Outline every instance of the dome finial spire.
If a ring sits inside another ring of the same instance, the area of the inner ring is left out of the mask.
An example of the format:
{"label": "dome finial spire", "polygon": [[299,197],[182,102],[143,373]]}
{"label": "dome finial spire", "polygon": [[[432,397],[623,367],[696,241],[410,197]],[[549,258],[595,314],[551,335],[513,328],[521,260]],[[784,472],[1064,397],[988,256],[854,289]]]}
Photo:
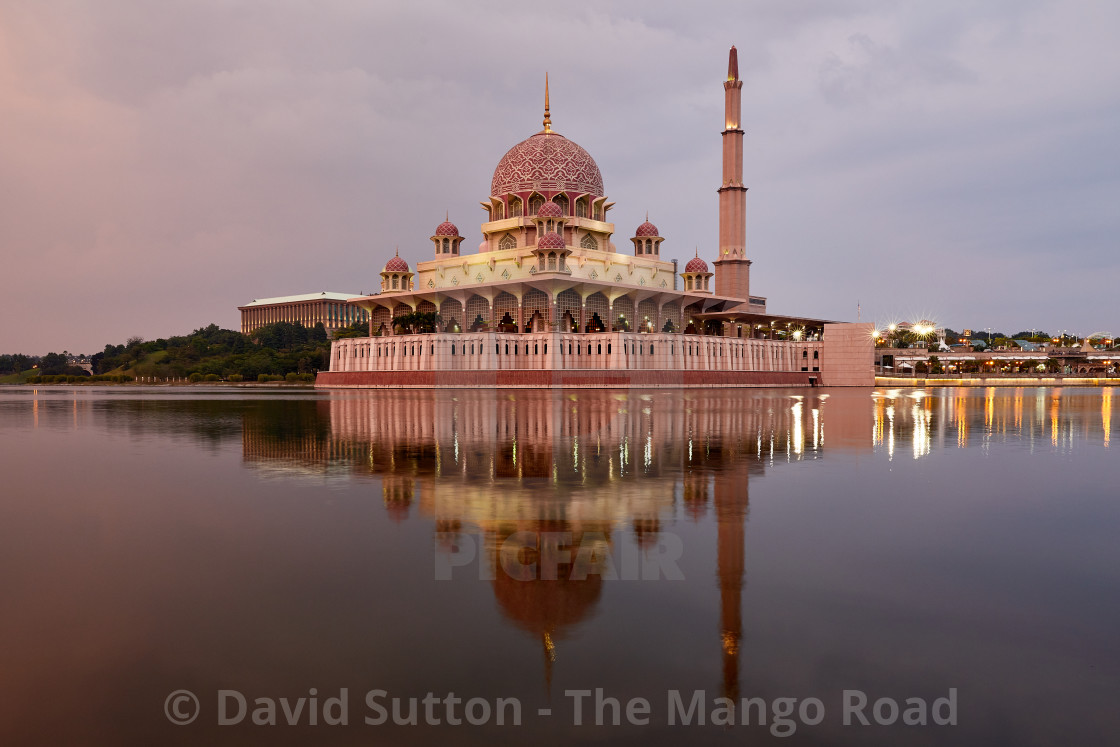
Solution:
{"label": "dome finial spire", "polygon": [[737,81],[739,78],[738,64],[736,47],[733,45],[730,50],[729,55],[728,77],[728,81]]}
{"label": "dome finial spire", "polygon": [[545,133],[551,133],[551,123],[549,99],[549,90],[548,73],[546,72],[545,108],[544,113],[543,125]]}

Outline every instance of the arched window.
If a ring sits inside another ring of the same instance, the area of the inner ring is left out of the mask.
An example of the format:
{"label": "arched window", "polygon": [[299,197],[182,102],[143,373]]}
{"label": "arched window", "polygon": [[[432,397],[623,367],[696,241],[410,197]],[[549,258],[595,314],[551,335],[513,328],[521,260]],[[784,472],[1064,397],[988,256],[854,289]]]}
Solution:
{"label": "arched window", "polygon": [[399,285],[400,280],[398,276],[394,275],[392,279],[392,288],[397,290],[400,286]]}
{"label": "arched window", "polygon": [[539,258],[539,270],[544,271],[546,268],[546,257],[542,254]]}
{"label": "arched window", "polygon": [[443,253],[449,253],[450,249],[450,244],[449,239],[445,238],[442,241]]}
{"label": "arched window", "polygon": [[598,249],[598,243],[592,235],[587,234],[582,237],[580,242],[580,246],[585,249],[596,250]]}
{"label": "arched window", "polygon": [[499,250],[506,250],[515,249],[517,245],[516,238],[511,234],[506,233],[499,242]]}
{"label": "arched window", "polygon": [[575,213],[577,218],[586,218],[588,213],[588,207],[586,198],[581,198],[576,201]]}
{"label": "arched window", "polygon": [[492,220],[496,221],[504,219],[504,205],[500,202],[493,205],[492,210]]}
{"label": "arched window", "polygon": [[561,209],[563,215],[569,215],[569,203],[568,198],[562,194],[555,197],[553,200]]}
{"label": "arched window", "polygon": [[509,213],[510,217],[519,217],[523,214],[522,207],[522,202],[520,198],[516,197],[511,197],[509,200]]}
{"label": "arched window", "polygon": [[530,198],[529,207],[529,215],[533,216],[537,214],[544,203],[544,198],[539,195],[534,195]]}
{"label": "arched window", "polygon": [[652,245],[652,241],[647,239],[645,243],[645,254],[652,254],[653,252]]}
{"label": "arched window", "polygon": [[548,253],[548,270],[557,270],[557,257],[555,253]]}

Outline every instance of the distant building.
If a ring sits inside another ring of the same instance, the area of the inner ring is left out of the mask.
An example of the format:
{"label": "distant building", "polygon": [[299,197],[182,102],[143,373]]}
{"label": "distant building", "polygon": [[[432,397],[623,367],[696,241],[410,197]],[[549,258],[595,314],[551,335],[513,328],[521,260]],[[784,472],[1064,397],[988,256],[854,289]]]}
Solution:
{"label": "distant building", "polygon": [[258,299],[238,308],[241,313],[241,332],[247,334],[263,326],[278,322],[298,323],[310,328],[321,322],[329,334],[357,322],[369,322],[369,315],[366,310],[346,302],[360,294],[324,291],[317,293]]}

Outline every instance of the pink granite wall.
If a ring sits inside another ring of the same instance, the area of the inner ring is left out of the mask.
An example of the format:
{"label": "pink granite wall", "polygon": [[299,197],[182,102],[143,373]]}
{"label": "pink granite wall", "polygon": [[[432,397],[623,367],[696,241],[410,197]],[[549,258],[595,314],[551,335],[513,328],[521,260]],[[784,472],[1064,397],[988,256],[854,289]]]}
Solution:
{"label": "pink granite wall", "polygon": [[874,348],[872,336],[874,325],[870,323],[838,323],[824,325],[823,345],[822,383],[826,386],[874,386]]}

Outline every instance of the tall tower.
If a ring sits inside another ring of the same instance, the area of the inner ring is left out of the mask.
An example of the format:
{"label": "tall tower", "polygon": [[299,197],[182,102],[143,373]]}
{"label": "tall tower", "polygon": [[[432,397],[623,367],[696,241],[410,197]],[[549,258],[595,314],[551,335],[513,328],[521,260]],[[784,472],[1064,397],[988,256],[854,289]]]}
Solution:
{"label": "tall tower", "polygon": [[749,300],[749,270],[751,263],[745,256],[745,213],[747,188],[743,184],[743,144],[744,132],[741,127],[741,96],[742,82],[739,78],[736,47],[731,46],[727,78],[723,85],[725,90],[725,128],[722,133],[723,141],[723,163],[722,184],[719,190],[719,256],[715,262],[715,293],[722,295]]}
{"label": "tall tower", "polygon": [[737,702],[739,698],[740,650],[742,635],[742,593],[745,583],[745,523],[749,505],[748,487],[749,479],[745,465],[739,465],[740,469],[727,470],[716,474],[714,481],[714,501],[717,524],[717,564],[720,595],[723,684],[722,696]]}

